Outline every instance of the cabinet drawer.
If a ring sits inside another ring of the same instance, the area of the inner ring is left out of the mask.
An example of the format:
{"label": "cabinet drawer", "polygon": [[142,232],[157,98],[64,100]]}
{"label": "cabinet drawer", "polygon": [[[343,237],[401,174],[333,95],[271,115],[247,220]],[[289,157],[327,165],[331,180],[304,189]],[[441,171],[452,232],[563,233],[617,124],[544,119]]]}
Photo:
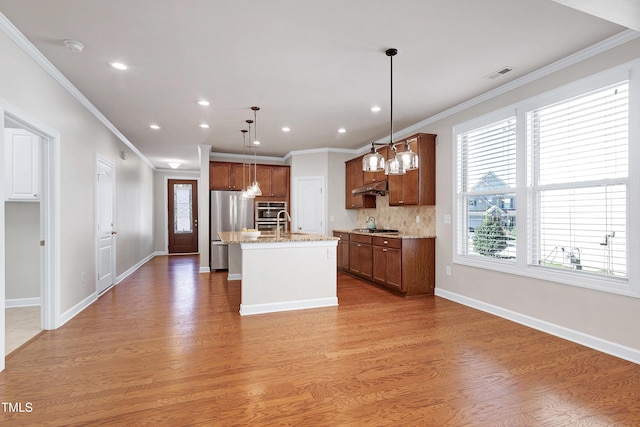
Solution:
{"label": "cabinet drawer", "polygon": [[350,241],[359,243],[370,244],[372,243],[372,237],[367,235],[355,234],[351,234],[350,237]]}
{"label": "cabinet drawer", "polygon": [[373,245],[393,248],[400,249],[402,248],[402,239],[384,237],[376,236],[377,237],[373,237]]}
{"label": "cabinet drawer", "polygon": [[338,237],[339,238],[343,241],[349,241],[350,239],[350,235],[349,233],[339,232],[334,231],[333,234],[334,237]]}

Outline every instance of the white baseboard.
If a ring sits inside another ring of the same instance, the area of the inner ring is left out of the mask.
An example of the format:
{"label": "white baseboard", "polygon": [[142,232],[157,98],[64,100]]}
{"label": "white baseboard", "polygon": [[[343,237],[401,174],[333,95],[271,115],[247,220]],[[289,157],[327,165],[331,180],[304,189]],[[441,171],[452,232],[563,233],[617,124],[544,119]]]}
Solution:
{"label": "white baseboard", "polygon": [[143,265],[150,260],[157,256],[158,252],[154,252],[149,255],[145,258],[140,261],[120,275],[116,277],[115,285],[119,284],[121,282],[136,271]]}
{"label": "white baseboard", "polygon": [[250,305],[242,304],[240,306],[240,316],[286,311],[334,306],[338,306],[338,302],[337,297],[327,297],[329,298],[324,298],[273,303],[261,304],[254,304]]}
{"label": "white baseboard", "polygon": [[203,267],[201,266],[199,270],[199,273],[210,273],[211,271],[210,267]]}
{"label": "white baseboard", "polygon": [[168,251],[155,251],[152,255],[154,256],[152,257],[168,255]]}
{"label": "white baseboard", "polygon": [[227,279],[227,281],[240,281],[242,278],[242,274],[240,273],[229,273]]}
{"label": "white baseboard", "polygon": [[435,295],[498,316],[535,329],[585,346],[616,357],[638,364],[640,364],[640,350],[625,346],[574,330],[506,309],[445,290],[440,289],[436,287],[435,291]]}
{"label": "white baseboard", "polygon": [[74,317],[81,312],[90,305],[97,300],[98,296],[96,292],[94,292],[83,300],[81,301],[70,309],[65,312],[61,314],[60,323],[57,327],[59,328]]}
{"label": "white baseboard", "polygon": [[25,298],[5,299],[5,308],[27,307],[36,306],[41,306],[41,301],[40,297],[34,297],[32,298]]}

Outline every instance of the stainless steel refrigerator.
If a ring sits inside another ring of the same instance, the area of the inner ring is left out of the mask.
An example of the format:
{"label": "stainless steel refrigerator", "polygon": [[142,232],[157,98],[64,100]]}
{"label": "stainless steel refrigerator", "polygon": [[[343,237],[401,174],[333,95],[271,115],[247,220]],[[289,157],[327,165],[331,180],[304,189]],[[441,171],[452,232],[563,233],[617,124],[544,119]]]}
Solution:
{"label": "stainless steel refrigerator", "polygon": [[250,228],[254,228],[254,199],[244,199],[240,197],[241,192],[237,191],[211,191],[210,202],[210,237],[211,241],[210,262],[211,270],[228,269],[228,245],[222,243],[219,238],[217,233],[220,231],[240,231],[243,227]]}

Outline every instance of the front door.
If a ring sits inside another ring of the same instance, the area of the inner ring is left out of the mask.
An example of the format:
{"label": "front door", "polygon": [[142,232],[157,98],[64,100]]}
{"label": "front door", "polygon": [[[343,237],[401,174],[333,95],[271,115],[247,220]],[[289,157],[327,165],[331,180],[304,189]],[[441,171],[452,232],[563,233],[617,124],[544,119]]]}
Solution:
{"label": "front door", "polygon": [[168,179],[168,223],[169,231],[168,235],[169,239],[168,248],[168,253],[193,253],[198,252],[198,221],[197,192],[197,180],[188,180]]}
{"label": "front door", "polygon": [[296,231],[307,233],[320,234],[324,234],[324,227],[323,220],[325,212],[324,203],[324,181],[322,177],[301,177],[296,179],[295,183],[296,191],[296,208],[294,216]]}
{"label": "front door", "polygon": [[99,295],[112,286],[115,282],[115,238],[116,232],[114,226],[114,221],[115,169],[113,164],[107,160],[102,158],[98,158],[97,165],[97,240],[98,244],[97,251],[97,291]]}

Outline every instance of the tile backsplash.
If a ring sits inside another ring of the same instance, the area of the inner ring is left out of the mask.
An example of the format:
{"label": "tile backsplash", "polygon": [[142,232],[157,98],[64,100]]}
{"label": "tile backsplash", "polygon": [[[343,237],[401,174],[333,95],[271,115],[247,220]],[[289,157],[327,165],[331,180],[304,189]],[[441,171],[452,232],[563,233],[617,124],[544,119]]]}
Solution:
{"label": "tile backsplash", "polygon": [[[378,195],[376,198],[376,208],[359,209],[357,213],[357,228],[367,227],[367,217],[374,216],[377,228],[397,229],[403,233],[419,236],[436,236],[436,230],[435,220],[436,210],[436,206],[389,206],[389,200],[388,195],[382,196]],[[416,216],[419,216],[420,223],[416,223]]]}

